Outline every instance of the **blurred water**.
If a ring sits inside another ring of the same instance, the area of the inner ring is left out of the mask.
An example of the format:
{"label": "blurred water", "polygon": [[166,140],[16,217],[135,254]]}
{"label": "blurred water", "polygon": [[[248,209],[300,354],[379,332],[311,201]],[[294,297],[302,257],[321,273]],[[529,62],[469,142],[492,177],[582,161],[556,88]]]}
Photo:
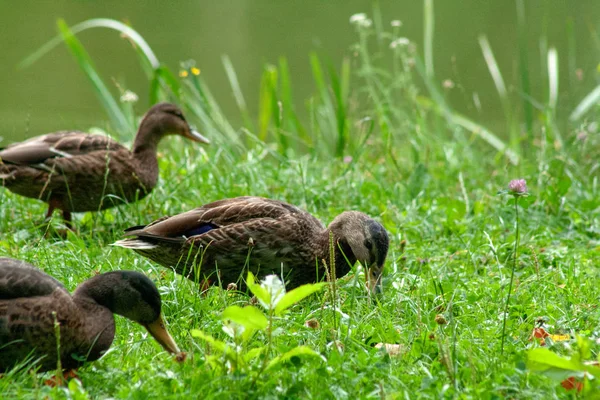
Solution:
{"label": "blurred water", "polygon": [[[106,120],[104,112],[94,96],[92,89],[64,46],[58,48],[28,69],[16,70],[16,64],[56,34],[56,20],[62,16],[71,25],[89,18],[105,17],[128,21],[149,43],[161,61],[176,70],[181,60],[195,59],[205,79],[232,121],[240,120],[221,61],[223,53],[230,56],[251,109],[257,100],[261,69],[265,62],[276,63],[279,56],[288,57],[297,104],[301,104],[314,91],[308,58],[309,51],[315,50],[337,63],[356,40],[354,29],[348,22],[350,15],[359,12],[372,13],[372,2],[362,0],[287,0],[154,1],[112,0],[12,1],[2,0],[0,4],[0,89],[0,134],[7,142],[55,130],[72,128],[85,129]],[[502,110],[477,41],[478,34],[484,33],[488,36],[507,83],[517,82],[517,58],[516,8],[513,1],[483,1],[479,0],[435,1],[435,72],[439,80],[450,79],[458,85],[448,94],[454,107],[489,126],[501,126]],[[533,92],[537,98],[544,99],[547,85],[540,54],[540,39],[544,34],[549,45],[557,47],[560,59],[560,113],[567,114],[576,102],[595,85],[600,51],[591,31],[600,29],[600,9],[597,0],[578,0],[572,3],[561,0],[525,0],[526,7]],[[95,29],[82,33],[80,37],[106,79],[114,78],[139,94],[138,112],[143,112],[147,104],[147,83],[130,45],[113,31]],[[393,19],[403,20],[402,34],[421,45],[423,35],[422,2],[414,0],[380,0],[386,25]],[[568,63],[567,18],[574,21],[575,50]],[[481,111],[473,106],[473,92],[479,95]],[[582,69],[583,79],[579,80],[570,64]]]}

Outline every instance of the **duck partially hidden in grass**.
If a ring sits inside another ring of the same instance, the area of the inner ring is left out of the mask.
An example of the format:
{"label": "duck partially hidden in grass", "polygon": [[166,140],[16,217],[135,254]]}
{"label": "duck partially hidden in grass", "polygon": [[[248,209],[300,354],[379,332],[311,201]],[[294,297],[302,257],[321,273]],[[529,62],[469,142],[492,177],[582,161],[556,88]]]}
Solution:
{"label": "duck partially hidden in grass", "polygon": [[[361,212],[347,211],[337,216],[327,229],[313,216],[297,207],[280,201],[257,197],[239,197],[217,201],[178,215],[162,218],[147,225],[126,229],[126,235],[134,237],[118,241],[115,245],[131,249],[166,267],[174,267],[176,272],[205,284],[219,284],[224,288],[230,283],[240,282],[248,269],[258,276],[276,274],[284,277],[288,290],[303,284],[322,280],[326,275],[326,267],[331,270],[335,265],[335,276],[341,277],[348,273],[357,260],[368,268],[368,285],[371,290],[379,289],[381,276],[389,245],[388,234],[382,225]],[[333,251],[334,260],[329,259]]]}
{"label": "duck partially hidden in grass", "polygon": [[143,274],[131,271],[115,271],[98,275],[80,284],[71,296],[61,283],[28,263],[8,258],[0,258],[0,372],[5,372],[26,359],[39,360],[34,366],[39,372],[57,369],[58,351],[55,327],[55,320],[59,325],[60,347],[60,360],[63,368],[68,370],[77,368],[85,362],[98,359],[108,350],[114,338],[115,328],[113,313],[124,316],[144,326],[166,351],[179,354],[179,349],[165,327],[161,311],[161,298],[155,284]]}
{"label": "duck partially hidden in grass", "polygon": [[99,211],[126,202],[130,202],[143,198],[153,189],[157,182],[158,176],[157,146],[163,137],[170,134],[177,134],[197,142],[210,143],[205,137],[190,128],[179,108],[173,104],[163,103],[154,106],[148,111],[141,122],[131,151],[109,137],[74,131],[63,131],[40,136],[0,149],[0,184],[16,194],[45,201],[49,204],[47,219],[56,208],[62,210],[65,223],[71,229],[71,212]]}

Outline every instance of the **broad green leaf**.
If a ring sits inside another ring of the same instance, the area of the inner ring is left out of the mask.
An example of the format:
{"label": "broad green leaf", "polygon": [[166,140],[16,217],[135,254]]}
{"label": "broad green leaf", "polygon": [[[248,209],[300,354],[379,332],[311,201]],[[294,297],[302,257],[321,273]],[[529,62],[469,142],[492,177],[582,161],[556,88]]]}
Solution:
{"label": "broad green leaf", "polygon": [[586,368],[582,363],[560,356],[545,348],[537,348],[530,350],[527,354],[527,366],[530,370],[540,372],[548,371],[554,368],[571,371],[582,371]]}
{"label": "broad green leaf", "polygon": [[255,296],[263,303],[270,306],[270,296],[267,290],[261,286],[257,283],[255,283],[255,279],[254,275],[250,272],[248,272],[247,285],[250,290],[253,294]]}
{"label": "broad green leaf", "polygon": [[247,329],[255,329],[261,330],[267,327],[268,321],[265,315],[260,310],[255,307],[250,305],[243,308],[239,306],[234,305],[225,309],[222,314],[222,318],[230,320],[243,326]]}
{"label": "broad green leaf", "polygon": [[592,355],[591,350],[591,341],[588,339],[580,335],[577,335],[576,338],[577,346],[579,355],[581,358],[580,362],[581,361],[582,362],[589,359]]}
{"label": "broad green leaf", "polygon": [[307,346],[299,346],[283,354],[276,357],[270,361],[266,369],[267,370],[289,360],[295,356],[310,356],[312,357],[325,358]]}
{"label": "broad green leaf", "polygon": [[261,347],[255,348],[249,350],[244,356],[244,362],[248,362],[262,354],[266,349],[265,345]]}
{"label": "broad green leaf", "polygon": [[306,284],[292,290],[286,293],[281,299],[276,306],[274,311],[276,315],[280,315],[287,309],[298,302],[312,294],[322,289],[327,283],[317,283],[315,284]]}
{"label": "broad green leaf", "polygon": [[198,338],[202,340],[211,345],[212,348],[228,356],[235,356],[236,354],[232,347],[226,343],[218,340],[207,334],[201,331],[193,328],[190,332],[193,337]]}

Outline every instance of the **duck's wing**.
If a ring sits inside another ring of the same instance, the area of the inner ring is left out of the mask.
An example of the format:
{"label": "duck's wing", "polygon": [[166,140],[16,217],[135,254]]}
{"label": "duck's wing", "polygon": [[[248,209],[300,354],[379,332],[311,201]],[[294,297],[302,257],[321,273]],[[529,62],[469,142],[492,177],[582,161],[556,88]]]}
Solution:
{"label": "duck's wing", "polygon": [[313,216],[297,207],[280,201],[257,197],[246,196],[236,198],[220,200],[174,216],[162,218],[146,226],[129,228],[126,232],[126,236],[137,236],[141,238],[154,238],[166,240],[183,241],[191,237],[203,235],[217,229],[222,230],[227,227],[242,230],[251,226],[258,227],[278,221],[300,218],[322,229],[322,224]]}
{"label": "duck's wing", "polygon": [[12,144],[3,149],[0,149],[0,161],[8,164],[25,165],[32,166],[43,163],[50,159],[70,157],[87,154],[95,151],[104,150],[114,151],[126,148],[114,140],[107,136],[90,134],[74,131],[62,131],[32,138],[23,142]]}
{"label": "duck's wing", "polygon": [[57,280],[41,271],[30,264],[22,261],[8,258],[0,258],[0,300],[4,300],[20,298],[44,296],[52,294],[57,288],[66,291],[65,287]]}

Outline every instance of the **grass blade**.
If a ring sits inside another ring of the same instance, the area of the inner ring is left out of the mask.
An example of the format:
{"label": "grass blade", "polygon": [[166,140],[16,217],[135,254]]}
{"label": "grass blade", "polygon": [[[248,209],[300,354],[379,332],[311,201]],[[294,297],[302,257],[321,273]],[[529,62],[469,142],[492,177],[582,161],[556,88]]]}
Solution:
{"label": "grass blade", "polygon": [[57,24],[65,43],[75,58],[81,68],[91,83],[100,102],[107,112],[116,131],[122,133],[130,132],[132,127],[129,125],[125,116],[115,100],[97,72],[95,67],[88,53],[80,42],[69,28],[65,21],[61,19]]}
{"label": "grass blade", "polygon": [[433,47],[434,27],[435,22],[434,19],[434,9],[433,0],[424,0],[424,50],[425,70],[428,77],[434,77],[433,51]]}
{"label": "grass blade", "polygon": [[507,99],[507,92],[505,84],[497,63],[487,37],[485,35],[481,35],[478,40],[484,56],[487,65],[497,90],[501,99],[504,103]]}
{"label": "grass blade", "polygon": [[558,63],[558,56],[557,52],[555,48],[551,48],[548,52],[547,59],[548,57],[548,68],[549,90],[549,98],[548,102],[549,106],[553,112],[556,108],[558,99],[558,90],[559,84],[558,80],[559,76]]}
{"label": "grass blade", "polygon": [[[138,46],[145,56],[152,68],[157,69],[160,63],[152,50],[146,41],[137,31],[123,23],[112,19],[99,18],[87,20],[75,25],[70,29],[73,35],[77,34],[88,29],[102,27],[115,30],[124,35]],[[38,49],[32,54],[19,63],[17,67],[24,68],[30,66],[58,45],[63,39],[63,35],[58,35]]]}
{"label": "grass blade", "polygon": [[528,134],[529,144],[533,143],[533,111],[531,103],[526,98],[533,98],[530,87],[529,74],[528,49],[527,38],[526,34],[527,30],[524,4],[524,0],[516,0],[517,10],[518,32],[519,62],[519,72],[521,83],[521,90],[524,94],[523,107],[526,128]]}
{"label": "grass blade", "polygon": [[249,113],[244,96],[238,81],[237,75],[229,57],[225,55],[222,58],[222,62],[224,66],[225,70],[227,76],[233,92],[235,100],[245,125],[248,130],[253,131],[255,130],[255,128]]}
{"label": "grass blade", "polygon": [[518,143],[518,131],[513,128],[511,108],[510,101],[504,80],[488,40],[485,35],[480,35],[478,39],[483,55],[501,101],[507,125],[510,131],[511,141],[514,145]]}
{"label": "grass blade", "polygon": [[600,84],[595,89],[590,92],[576,107],[569,117],[570,120],[574,122],[580,119],[584,115],[593,107],[599,103],[600,103]]}
{"label": "grass blade", "polygon": [[261,80],[259,98],[259,110],[258,137],[265,142],[268,134],[268,130],[273,114],[274,107],[277,104],[273,104],[273,89],[277,84],[277,75],[278,75],[276,67],[270,65],[266,65]]}
{"label": "grass blade", "polygon": [[334,68],[330,66],[331,85],[335,98],[336,104],[335,113],[336,117],[337,133],[336,156],[343,157],[348,140],[347,117],[346,102],[349,90],[350,72],[350,63],[347,57],[342,60],[342,67],[340,75],[337,74]]}

